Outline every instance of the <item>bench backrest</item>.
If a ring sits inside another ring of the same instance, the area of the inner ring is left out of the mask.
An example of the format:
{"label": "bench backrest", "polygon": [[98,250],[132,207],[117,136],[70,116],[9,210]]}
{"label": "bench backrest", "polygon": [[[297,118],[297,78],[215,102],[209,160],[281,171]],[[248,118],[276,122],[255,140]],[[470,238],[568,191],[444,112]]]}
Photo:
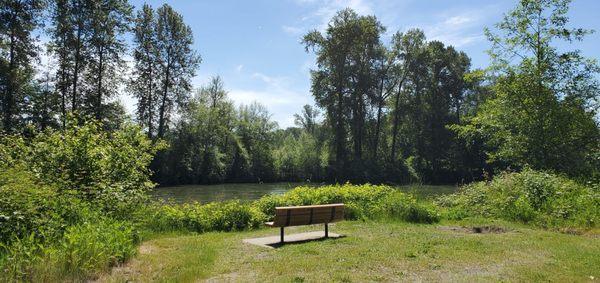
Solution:
{"label": "bench backrest", "polygon": [[276,211],[273,226],[278,227],[296,226],[336,222],[343,220],[344,214],[344,204],[327,204],[323,205],[298,206],[284,207],[276,207]]}

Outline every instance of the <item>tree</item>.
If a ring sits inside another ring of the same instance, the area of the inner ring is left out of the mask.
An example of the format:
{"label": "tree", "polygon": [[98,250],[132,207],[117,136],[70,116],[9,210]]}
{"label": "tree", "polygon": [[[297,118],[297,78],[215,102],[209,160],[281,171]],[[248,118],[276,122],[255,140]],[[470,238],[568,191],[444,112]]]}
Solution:
{"label": "tree", "polygon": [[47,70],[42,73],[42,77],[35,81],[33,89],[25,99],[27,107],[23,110],[27,121],[39,130],[43,131],[49,128],[55,128],[58,126],[57,119],[59,112],[59,98],[54,89],[52,77],[50,71]]}
{"label": "tree", "polygon": [[592,160],[600,139],[600,131],[594,117],[596,113],[594,103],[599,93],[598,83],[595,78],[599,68],[593,61],[585,59],[578,51],[559,52],[553,44],[561,39],[570,42],[582,40],[590,31],[580,28],[569,28],[567,14],[570,1],[548,0],[539,1],[523,0],[496,25],[498,36],[489,30],[485,31],[493,45],[490,53],[493,59],[493,71],[497,76],[493,97],[485,101],[475,116],[463,127],[456,128],[463,137],[481,136],[485,141],[489,163],[500,169],[530,166],[536,169],[548,169],[566,173],[573,176],[590,174],[595,169]]}
{"label": "tree", "polygon": [[158,87],[160,80],[158,76],[158,47],[156,29],[156,17],[154,11],[150,5],[144,4],[141,10],[137,13],[133,30],[134,34],[134,48],[133,55],[135,64],[132,71],[132,75],[128,84],[128,89],[137,99],[137,119],[139,124],[145,127],[149,138],[153,138],[157,119],[159,94]]}
{"label": "tree", "polygon": [[380,41],[379,37],[385,30],[374,16],[360,16],[350,9],[346,9],[337,13],[330,22],[324,35],[318,31],[312,31],[304,36],[303,41],[307,52],[314,51],[317,56],[317,70],[311,71],[312,81],[312,91],[318,106],[325,108],[327,122],[333,129],[332,152],[330,166],[332,178],[346,179],[346,174],[354,175],[348,171],[349,159],[347,146],[349,129],[354,153],[354,164],[358,167],[361,163],[365,132],[367,106],[375,86],[375,80],[372,74],[376,62],[381,55]]}
{"label": "tree", "polygon": [[318,121],[317,120],[320,114],[319,110],[307,104],[308,105],[304,105],[301,114],[294,114],[294,121],[295,125],[301,127],[308,132],[313,135],[315,134],[315,130],[317,126]]}
{"label": "tree", "polygon": [[38,49],[36,45],[36,39],[32,36],[32,32],[42,24],[41,14],[45,6],[45,1],[39,0],[4,0],[0,2],[0,83],[2,118],[2,129],[7,132],[12,132],[19,122],[23,105],[23,100],[26,95],[25,91],[29,88],[29,85],[33,78],[34,70],[32,63],[38,57]]}
{"label": "tree", "polygon": [[425,42],[425,36],[422,30],[412,29],[405,34],[401,33],[397,33],[393,36],[391,53],[396,64],[392,70],[396,81],[393,85],[395,93],[393,104],[392,139],[391,145],[390,160],[395,163],[396,159],[397,149],[398,144],[397,140],[399,131],[401,114],[402,113],[401,96],[404,91],[404,85],[410,73],[412,74],[415,91],[418,91],[419,83],[415,78],[421,77],[422,73],[422,69],[418,65],[421,59]]}
{"label": "tree", "polygon": [[249,158],[251,180],[260,182],[263,181],[271,181],[275,178],[274,166],[274,162],[272,154],[273,134],[274,129],[277,127],[277,123],[271,121],[271,115],[263,105],[255,102],[249,105],[241,105],[238,111],[238,123],[235,129],[235,132],[239,139],[243,148],[247,151]]}
{"label": "tree", "polygon": [[49,31],[51,39],[48,45],[48,51],[55,56],[58,66],[57,65],[55,84],[56,91],[60,93],[60,102],[61,120],[62,128],[66,128],[67,113],[71,87],[72,83],[73,65],[73,53],[71,48],[74,41],[70,14],[72,2],[68,0],[56,0],[51,2],[52,4],[51,21],[52,25]]}
{"label": "tree", "polygon": [[104,101],[115,96],[119,88],[118,87],[122,81],[122,74],[125,67],[125,62],[123,58],[126,50],[126,45],[123,36],[129,29],[129,23],[131,20],[132,6],[125,0],[102,0],[100,1],[91,1],[89,9],[89,30],[90,36],[86,47],[89,51],[89,55],[85,77],[88,91],[85,95],[85,105],[88,110],[96,119],[100,120],[104,118],[103,115],[105,106]]}
{"label": "tree", "polygon": [[191,80],[201,60],[191,47],[193,43],[193,34],[190,27],[185,24],[182,16],[173,10],[171,6],[165,4],[157,10],[157,21],[156,30],[157,34],[158,70],[157,74],[160,78],[160,90],[158,124],[158,128],[157,137],[162,139],[175,106],[180,106],[185,104],[191,89]]}

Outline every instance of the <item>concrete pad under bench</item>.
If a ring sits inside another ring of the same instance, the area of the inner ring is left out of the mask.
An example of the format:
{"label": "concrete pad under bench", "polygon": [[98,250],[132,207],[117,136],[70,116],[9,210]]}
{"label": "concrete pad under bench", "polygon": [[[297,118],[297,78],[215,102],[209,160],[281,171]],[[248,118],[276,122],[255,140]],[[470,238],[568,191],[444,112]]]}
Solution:
{"label": "concrete pad under bench", "polygon": [[285,244],[294,244],[301,243],[318,240],[324,240],[330,238],[334,239],[344,237],[344,235],[337,234],[333,233],[328,233],[328,237],[326,239],[324,231],[316,231],[312,232],[308,232],[295,234],[286,235],[285,240],[282,244],[279,236],[273,236],[257,238],[245,239],[242,241],[245,243],[256,245],[269,248],[276,248],[281,246]]}

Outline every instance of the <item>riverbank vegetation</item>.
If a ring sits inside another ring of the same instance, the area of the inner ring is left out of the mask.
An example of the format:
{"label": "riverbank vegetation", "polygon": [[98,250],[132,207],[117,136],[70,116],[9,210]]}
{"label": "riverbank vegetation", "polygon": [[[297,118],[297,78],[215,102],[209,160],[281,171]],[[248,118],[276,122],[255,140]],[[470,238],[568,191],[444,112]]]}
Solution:
{"label": "riverbank vegetation", "polygon": [[[0,5],[0,107],[2,111],[0,146],[0,281],[81,281],[98,278],[141,253],[129,266],[140,281],[168,276],[227,279],[289,279],[300,281],[321,278],[324,268],[330,268],[332,277],[340,280],[449,279],[582,280],[593,277],[598,261],[598,222],[600,218],[600,129],[598,125],[598,63],[565,44],[558,48],[557,42],[576,43],[592,31],[568,26],[569,1],[523,0],[486,34],[492,44],[490,68],[471,70],[469,55],[439,41],[427,39],[421,29],[394,32],[389,42],[384,41],[386,29],[377,18],[345,9],[335,14],[325,30],[307,32],[301,43],[317,60],[311,75],[311,91],[316,103],[294,116],[297,126],[281,130],[261,104],[237,105],[229,99],[223,81],[216,75],[208,85],[194,91],[191,82],[202,59],[192,48],[194,34],[181,15],[167,4],[155,9],[146,4],[135,12],[129,1],[49,1],[29,0]],[[240,244],[241,237],[268,234],[267,230],[252,231],[273,216],[275,206],[334,203],[345,202],[348,221],[335,226],[352,236],[344,239],[288,246],[273,254]],[[281,195],[270,195],[253,202],[240,201],[178,204],[156,202],[146,192],[157,185],[232,182],[258,182],[278,180],[324,181],[335,185],[297,188]],[[464,183],[456,194],[420,199],[385,185],[367,183]],[[34,66],[41,52],[34,34],[44,34],[50,40],[43,46],[57,65],[38,71]],[[129,118],[116,98],[122,89],[137,98],[136,117]],[[127,34],[132,33],[132,72],[126,72]],[[128,277],[117,268],[115,278]],[[168,267],[156,276],[158,266]]]}
{"label": "riverbank vegetation", "polygon": [[142,240],[166,233],[204,233],[216,231],[239,231],[256,229],[273,216],[275,206],[333,203],[341,202],[347,205],[346,219],[371,223],[384,222],[434,223],[460,220],[470,224],[472,217],[503,218],[508,220],[577,233],[594,233],[600,213],[598,204],[600,200],[597,188],[584,186],[560,176],[528,169],[520,173],[508,173],[498,176],[490,182],[483,182],[466,185],[456,194],[438,199],[437,204],[428,199],[418,200],[413,196],[384,185],[334,185],[318,187],[299,187],[281,195],[270,195],[253,202],[196,203],[180,204],[158,203],[147,198],[144,192],[151,187],[147,168],[152,156],[162,145],[152,143],[138,127],[128,126],[109,135],[95,123],[71,124],[66,131],[48,131],[31,138],[7,137],[2,140],[0,149],[2,165],[0,211],[2,242],[0,246],[0,268],[4,271],[0,277],[7,279],[52,281],[65,279],[78,280],[97,277],[111,267],[123,263],[137,253],[137,246]]}

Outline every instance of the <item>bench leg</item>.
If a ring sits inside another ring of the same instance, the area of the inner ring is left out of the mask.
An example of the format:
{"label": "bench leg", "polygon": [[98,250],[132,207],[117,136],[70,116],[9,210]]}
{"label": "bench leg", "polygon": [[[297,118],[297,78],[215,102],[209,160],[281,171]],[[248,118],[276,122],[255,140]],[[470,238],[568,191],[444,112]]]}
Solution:
{"label": "bench leg", "polygon": [[284,227],[280,227],[280,242],[283,243],[284,243]]}
{"label": "bench leg", "polygon": [[325,223],[325,238],[328,238],[328,223]]}

